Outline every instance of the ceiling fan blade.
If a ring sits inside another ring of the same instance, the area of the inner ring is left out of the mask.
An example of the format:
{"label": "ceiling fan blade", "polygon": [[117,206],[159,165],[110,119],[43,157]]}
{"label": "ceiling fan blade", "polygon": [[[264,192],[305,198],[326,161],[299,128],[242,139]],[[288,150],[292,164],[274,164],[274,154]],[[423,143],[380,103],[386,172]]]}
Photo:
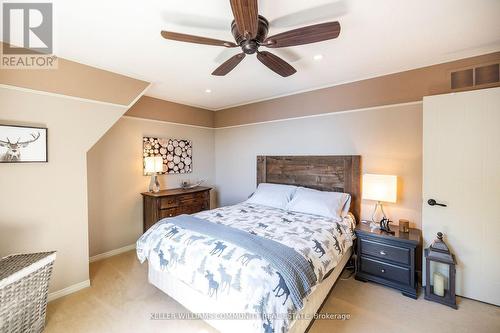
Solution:
{"label": "ceiling fan blade", "polygon": [[249,39],[255,38],[258,28],[258,5],[257,0],[230,0],[231,6],[235,20],[239,33],[246,38]]}
{"label": "ceiling fan blade", "polygon": [[227,74],[235,68],[245,57],[245,53],[241,53],[232,57],[226,61],[216,69],[212,72],[212,75],[219,76],[223,76]]}
{"label": "ceiling fan blade", "polygon": [[349,9],[346,0],[337,1],[306,9],[270,20],[270,26],[280,28],[284,28],[305,25],[322,21],[326,21],[338,18],[348,13]]}
{"label": "ceiling fan blade", "polygon": [[341,30],[339,22],[335,21],[336,22],[329,22],[300,28],[281,33],[267,38],[262,45],[272,48],[286,47],[313,43],[337,38]]}
{"label": "ceiling fan blade", "polygon": [[219,65],[221,64],[231,57],[241,52],[241,50],[234,48],[223,48],[225,49],[221,49],[221,50],[214,59],[213,59],[215,63]]}
{"label": "ceiling fan blade", "polygon": [[257,59],[270,69],[283,77],[287,77],[297,72],[292,66],[282,59],[275,55],[267,51],[257,52]]}
{"label": "ceiling fan blade", "polygon": [[166,31],[162,31],[161,34],[165,39],[193,43],[209,45],[229,47],[227,48],[239,46],[232,42],[214,39],[203,37],[185,34],[173,32]]}

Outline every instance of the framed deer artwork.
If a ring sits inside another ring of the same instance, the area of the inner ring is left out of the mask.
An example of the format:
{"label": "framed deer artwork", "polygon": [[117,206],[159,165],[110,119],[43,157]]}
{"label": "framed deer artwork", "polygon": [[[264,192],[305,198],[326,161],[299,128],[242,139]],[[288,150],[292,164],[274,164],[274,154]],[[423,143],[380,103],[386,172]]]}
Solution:
{"label": "framed deer artwork", "polygon": [[4,125],[0,124],[0,163],[19,163],[48,162],[47,145],[48,129],[40,127],[17,126],[11,125]]}

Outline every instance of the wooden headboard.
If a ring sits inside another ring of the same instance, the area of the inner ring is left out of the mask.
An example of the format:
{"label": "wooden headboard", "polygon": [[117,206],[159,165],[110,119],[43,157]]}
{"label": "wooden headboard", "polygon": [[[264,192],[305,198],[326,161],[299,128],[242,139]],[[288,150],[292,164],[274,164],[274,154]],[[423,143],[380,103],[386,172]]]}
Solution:
{"label": "wooden headboard", "polygon": [[356,221],[360,221],[361,201],[361,156],[357,155],[338,156],[332,155],[330,156],[257,156],[257,185],[261,183],[273,183],[299,186],[326,191],[332,191],[348,193],[351,195],[351,202],[350,211],[356,217]]}

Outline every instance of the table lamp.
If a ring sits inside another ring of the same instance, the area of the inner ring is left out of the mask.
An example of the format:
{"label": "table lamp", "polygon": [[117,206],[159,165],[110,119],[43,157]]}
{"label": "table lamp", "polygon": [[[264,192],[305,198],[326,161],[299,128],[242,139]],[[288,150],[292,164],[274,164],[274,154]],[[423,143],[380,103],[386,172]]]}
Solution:
{"label": "table lamp", "polygon": [[150,173],[151,175],[151,179],[149,187],[149,192],[153,192],[155,193],[159,192],[160,188],[160,185],[158,180],[157,173],[163,171],[163,160],[161,156],[152,156],[148,157],[144,157],[144,169],[146,173]]}
{"label": "table lamp", "polygon": [[381,222],[376,220],[375,216],[379,207],[383,217],[387,221],[387,217],[383,209],[382,202],[386,202],[395,203],[397,199],[397,176],[393,175],[365,174],[363,176],[363,184],[362,199],[377,201],[371,218],[372,226],[378,227],[377,224]]}

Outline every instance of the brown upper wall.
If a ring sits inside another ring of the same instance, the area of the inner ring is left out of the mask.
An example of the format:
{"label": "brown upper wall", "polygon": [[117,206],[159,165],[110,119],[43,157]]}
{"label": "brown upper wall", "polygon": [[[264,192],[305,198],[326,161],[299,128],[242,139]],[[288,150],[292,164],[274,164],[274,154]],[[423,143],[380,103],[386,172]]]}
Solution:
{"label": "brown upper wall", "polygon": [[8,85],[52,93],[127,106],[129,105],[145,90],[149,83],[145,81],[135,79],[108,71],[99,69],[61,58],[58,58],[58,69],[37,69],[33,70],[25,69],[0,69],[0,84]]}
{"label": "brown upper wall", "polygon": [[215,112],[215,128],[224,127],[312,115],[385,105],[409,102],[422,100],[423,96],[450,93],[450,72],[454,70],[472,66],[500,61],[500,52],[489,54],[397,73],[313,91],[245,105],[226,109]]}
{"label": "brown upper wall", "polygon": [[156,98],[147,96],[143,96],[124,114],[127,116],[150,119],[169,122],[208,127],[214,127],[215,112],[208,110],[171,102]]}

